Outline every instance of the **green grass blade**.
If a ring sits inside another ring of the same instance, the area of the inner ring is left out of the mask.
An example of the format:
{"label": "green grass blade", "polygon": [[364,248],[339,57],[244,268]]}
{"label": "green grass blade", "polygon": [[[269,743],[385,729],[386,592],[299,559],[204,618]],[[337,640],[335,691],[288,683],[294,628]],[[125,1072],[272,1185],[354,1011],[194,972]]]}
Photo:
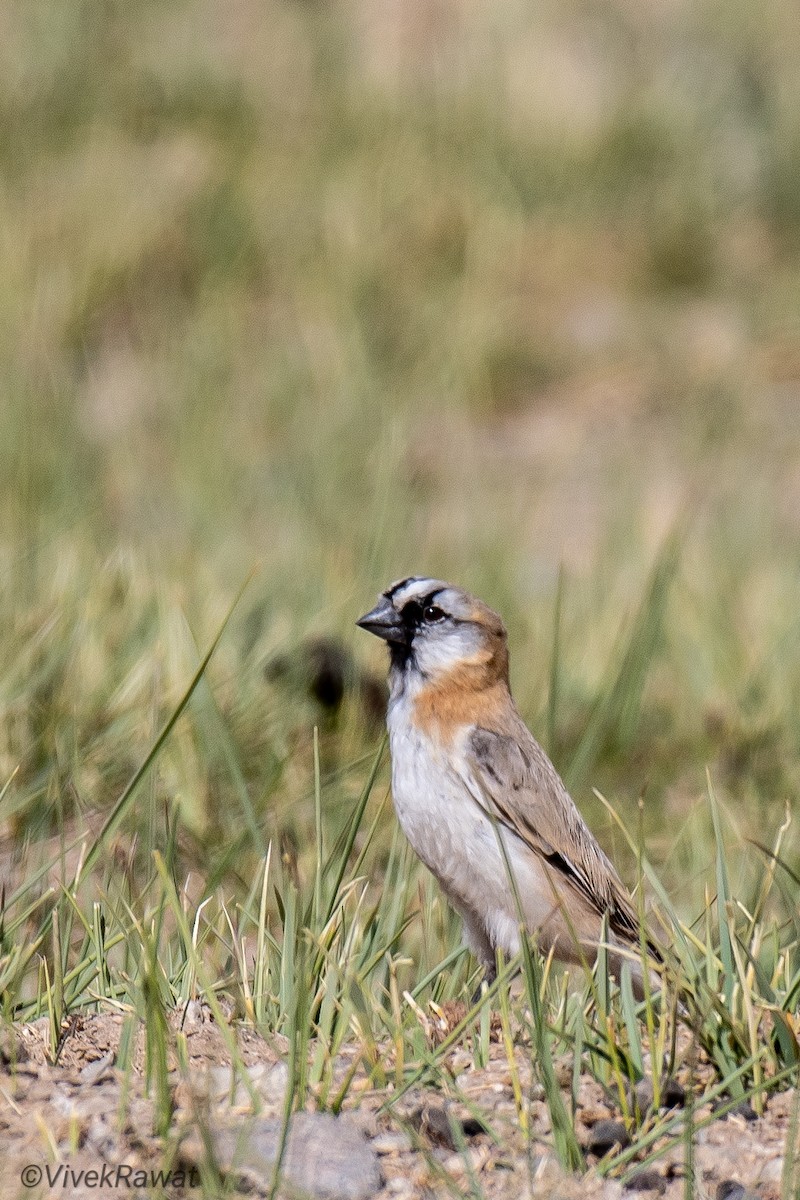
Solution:
{"label": "green grass blade", "polygon": [[721,958],[723,966],[723,991],[726,1008],[730,1009],[736,977],[727,912],[731,898],[725,851],[721,828],[718,805],[709,773],[707,773],[707,787],[715,840],[715,851],[717,898],[716,904]]}
{"label": "green grass blade", "polygon": [[[250,574],[240,588],[219,627],[217,632],[178,704],[158,735],[150,750],[119,798],[90,848],[82,865],[82,876],[87,875],[93,868],[107,839],[120,823],[135,797],[139,787],[157,758],[162,748],[184,711],[204,676],[211,659],[235,610],[252,578]],[[77,877],[70,886],[74,889],[78,882]]]}

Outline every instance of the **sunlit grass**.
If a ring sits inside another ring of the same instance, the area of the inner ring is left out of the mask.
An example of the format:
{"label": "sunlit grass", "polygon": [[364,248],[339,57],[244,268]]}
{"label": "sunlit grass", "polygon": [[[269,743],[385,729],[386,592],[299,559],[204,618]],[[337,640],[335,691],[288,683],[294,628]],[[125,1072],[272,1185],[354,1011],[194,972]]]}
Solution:
{"label": "sunlit grass", "polygon": [[[793,804],[800,783],[797,423],[798,78],[792,54],[795,10],[779,0],[755,21],[741,4],[658,11],[450,7],[434,30],[407,13],[290,3],[98,5],[11,5],[0,40],[0,364],[0,1004],[4,1023],[47,1017],[53,1059],[70,1014],[111,1005],[127,1015],[118,1065],[129,1071],[135,1030],[145,1028],[147,1081],[165,1133],[172,1115],[166,1053],[171,1014],[199,996],[218,1014],[288,1040],[291,1080],[285,1117],[306,1103],[335,1112],[356,1101],[359,1071],[396,1106],[414,1083],[459,1096],[446,1059],[455,1046],[488,1062],[491,1011],[499,1011],[521,1130],[530,1100],[513,1057],[520,1043],[537,1065],[564,1162],[577,1165],[573,1108],[581,1070],[593,1074],[638,1136],[600,1169],[620,1176],[706,1120],[657,1110],[662,1078],[688,1053],[714,1066],[708,1098],[762,1106],[771,1089],[797,1081],[799,856]],[[583,982],[526,953],[437,1046],[431,1007],[473,995],[477,969],[459,945],[457,921],[396,830],[379,725],[353,681],[386,665],[352,625],[381,586],[414,570],[455,579],[500,609],[509,627],[514,695],[589,820],[670,949],[662,994],[637,1003],[627,980]],[[349,655],[342,705],[321,707],[303,674],[309,640],[323,635]],[[654,1111],[636,1114],[629,1086],[651,1074]],[[547,1066],[562,1055],[574,1061],[570,1097]],[[343,1045],[358,1047],[352,1074],[342,1082],[334,1068]],[[785,1195],[797,1184],[787,1152]],[[207,1194],[222,1185],[208,1162]]]}
{"label": "sunlit grass", "polygon": [[[703,802],[712,824],[704,908],[686,917],[669,897],[642,844],[609,807],[634,853],[654,904],[649,920],[668,948],[659,991],[648,986],[644,1002],[635,1002],[626,970],[618,988],[609,980],[606,956],[600,955],[595,979],[578,992],[527,946],[439,1044],[431,1044],[427,1013],[432,1002],[469,997],[477,978],[463,954],[453,955],[457,931],[430,887],[419,910],[417,876],[406,847],[388,821],[383,778],[385,745],[358,771],[364,783],[343,812],[330,804],[349,772],[323,782],[317,735],[312,739],[307,852],[281,851],[272,839],[262,854],[259,837],[243,822],[234,869],[223,846],[223,861],[195,891],[181,864],[177,808],[160,833],[150,830],[151,859],[129,853],[122,872],[115,866],[113,843],[130,824],[135,800],[159,765],[225,634],[226,619],[174,709],[102,826],[83,840],[76,869],[64,871],[68,844],[37,872],[20,869],[18,886],[4,897],[1,968],[4,1020],[49,1019],[51,1058],[57,1060],[62,1030],[70,1014],[110,1004],[144,1026],[146,1083],[156,1102],[156,1127],[167,1135],[173,1110],[167,1064],[169,1012],[199,998],[207,1002],[228,1042],[231,1060],[246,1085],[229,1014],[288,1046],[291,1079],[284,1117],[309,1104],[335,1112],[358,1099],[349,1092],[357,1071],[365,1072],[371,1088],[386,1089],[389,1110],[414,1086],[433,1086],[462,1099],[446,1063],[455,1045],[470,1053],[477,1068],[487,1061],[488,1009],[498,1007],[513,1079],[516,1044],[526,1045],[551,1112],[556,1150],[565,1167],[580,1168],[584,1160],[553,1064],[557,1056],[573,1055],[575,1073],[587,1070],[621,1109],[636,1136],[634,1146],[604,1160],[602,1169],[615,1174],[659,1156],[686,1136],[686,1115],[659,1114],[660,1081],[700,1056],[713,1067],[711,1082],[690,1102],[689,1115],[700,1104],[750,1099],[758,1111],[771,1090],[794,1081],[800,1058],[794,1014],[800,983],[795,905],[785,903],[777,879],[794,873],[784,854],[791,827],[787,818],[760,852],[767,863],[751,908],[731,890],[731,869],[747,850],[731,846],[712,787]],[[630,1100],[635,1083],[652,1078],[654,1107],[642,1113]],[[358,1048],[353,1067],[342,1084],[333,1079],[337,1057],[346,1045]],[[528,1131],[527,1096],[517,1078],[515,1093],[521,1131]],[[521,970],[523,987],[510,994],[509,983]],[[691,1116],[696,1133],[709,1118]]]}

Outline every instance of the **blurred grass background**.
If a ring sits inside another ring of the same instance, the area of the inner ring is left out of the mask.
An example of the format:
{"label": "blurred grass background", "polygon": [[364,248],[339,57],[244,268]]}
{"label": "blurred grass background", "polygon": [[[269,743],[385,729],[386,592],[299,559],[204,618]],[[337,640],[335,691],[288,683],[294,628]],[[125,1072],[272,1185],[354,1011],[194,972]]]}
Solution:
{"label": "blurred grass background", "polygon": [[322,723],[323,800],[334,832],[364,780],[379,734],[355,692],[327,717],[303,686],[303,647],[311,637],[337,637],[365,671],[383,672],[383,656],[352,624],[390,579],[417,572],[455,579],[501,609],[510,628],[515,696],[607,847],[631,865],[591,787],[599,787],[633,824],[641,794],[648,845],[680,907],[694,913],[713,875],[704,772],[710,769],[738,855],[741,896],[752,894],[764,865],[745,838],[768,841],[798,787],[800,639],[800,33],[794,4],[667,0],[556,3],[322,0],[11,0],[0,13],[0,785],[1,873],[17,877],[71,829],[98,828],[174,707],[244,578],[256,570],[208,673],[125,824],[123,862],[150,851],[157,827],[179,816],[183,852],[210,880],[230,873],[248,808],[301,871],[313,848],[313,725]]}

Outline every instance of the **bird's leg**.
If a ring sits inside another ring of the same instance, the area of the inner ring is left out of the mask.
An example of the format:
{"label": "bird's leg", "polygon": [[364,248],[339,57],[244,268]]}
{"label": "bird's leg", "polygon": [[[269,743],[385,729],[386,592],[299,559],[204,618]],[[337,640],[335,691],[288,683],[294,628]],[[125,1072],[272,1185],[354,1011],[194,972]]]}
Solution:
{"label": "bird's leg", "polygon": [[492,961],[484,965],[484,974],[471,1000],[471,1005],[474,1006],[480,1002],[484,993],[484,989],[490,988],[497,976],[497,969],[496,962]]}

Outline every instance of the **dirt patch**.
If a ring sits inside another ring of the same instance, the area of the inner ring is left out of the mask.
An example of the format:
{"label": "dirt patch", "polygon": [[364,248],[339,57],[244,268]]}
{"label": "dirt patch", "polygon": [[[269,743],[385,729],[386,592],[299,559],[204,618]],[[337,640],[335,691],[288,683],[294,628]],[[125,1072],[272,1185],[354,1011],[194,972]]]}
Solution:
{"label": "dirt patch", "polygon": [[[288,1082],[286,1046],[280,1038],[268,1042],[247,1026],[217,1027],[205,1005],[194,1003],[172,1017],[167,1124],[154,1087],[148,1088],[148,1064],[143,1032],[139,1033],[126,1071],[117,1066],[124,1018],[111,1012],[74,1018],[64,1031],[55,1065],[50,1060],[48,1023],[38,1022],[6,1033],[0,1070],[0,1182],[3,1197],[87,1196],[157,1192],[151,1172],[172,1172],[164,1189],[169,1196],[214,1194],[215,1180],[227,1175],[234,1189],[262,1195],[269,1190]],[[608,1139],[626,1136],[618,1109],[595,1081],[585,1076],[579,1084],[576,1128],[591,1167],[581,1179],[563,1176],[553,1154],[548,1108],[532,1075],[528,1051],[517,1045],[511,1064],[500,1040],[491,1042],[488,1064],[478,1069],[465,1049],[455,1049],[447,1062],[459,1102],[420,1086],[386,1109],[393,1087],[375,1088],[354,1047],[346,1047],[335,1063],[332,1094],[351,1078],[341,1117],[309,1111],[296,1126],[284,1162],[308,1195],[413,1199],[469,1192],[473,1179],[486,1196],[500,1200],[530,1196],[621,1198],[625,1192],[677,1200],[685,1195],[685,1146],[676,1143],[624,1188],[620,1180],[603,1178],[596,1166]],[[732,1179],[764,1200],[779,1200],[792,1118],[793,1092],[773,1095],[762,1117],[745,1107],[697,1132],[693,1146],[696,1195],[715,1197],[719,1186]],[[527,1097],[530,1139],[523,1134],[514,1087]],[[710,1111],[697,1094],[693,1119],[700,1121]],[[570,1081],[571,1063],[557,1064],[565,1087]],[[231,1038],[242,1067],[232,1071]]]}

